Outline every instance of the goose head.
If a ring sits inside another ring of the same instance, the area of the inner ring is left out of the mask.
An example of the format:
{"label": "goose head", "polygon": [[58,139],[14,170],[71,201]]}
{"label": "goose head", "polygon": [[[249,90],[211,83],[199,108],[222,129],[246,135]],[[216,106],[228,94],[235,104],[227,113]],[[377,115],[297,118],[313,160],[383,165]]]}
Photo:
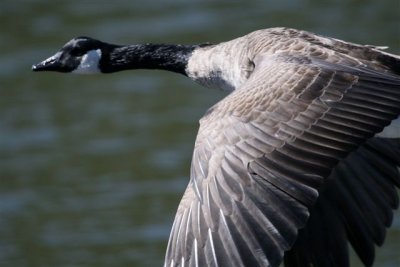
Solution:
{"label": "goose head", "polygon": [[32,71],[52,71],[68,73],[68,72],[79,73],[97,73],[102,72],[102,60],[104,60],[109,51],[110,51],[116,47],[114,46],[89,37],[76,37],[68,42],[56,53],[52,56],[41,62],[32,66]]}

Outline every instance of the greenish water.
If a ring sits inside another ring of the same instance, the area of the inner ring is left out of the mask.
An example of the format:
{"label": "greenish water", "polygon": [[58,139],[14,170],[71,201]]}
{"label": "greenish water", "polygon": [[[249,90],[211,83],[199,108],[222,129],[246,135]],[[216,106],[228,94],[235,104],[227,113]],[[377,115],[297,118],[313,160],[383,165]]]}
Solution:
{"label": "greenish water", "polygon": [[[0,6],[0,266],[8,267],[27,266],[161,266],[165,248],[175,211],[188,179],[191,154],[199,119],[206,109],[222,97],[223,93],[201,88],[179,75],[154,71],[125,72],[111,75],[77,76],[48,73],[31,73],[30,66],[54,52],[73,36],[86,35],[117,43],[157,42],[174,43],[198,43],[228,40],[257,29],[278,26],[296,27],[356,42],[390,46],[392,52],[400,53],[400,4],[399,0],[377,1],[300,1],[144,1],[53,1],[1,0]],[[388,232],[386,244],[378,252],[376,266],[399,266],[400,216],[397,210],[393,228]],[[361,266],[357,260],[353,260],[356,266]]]}

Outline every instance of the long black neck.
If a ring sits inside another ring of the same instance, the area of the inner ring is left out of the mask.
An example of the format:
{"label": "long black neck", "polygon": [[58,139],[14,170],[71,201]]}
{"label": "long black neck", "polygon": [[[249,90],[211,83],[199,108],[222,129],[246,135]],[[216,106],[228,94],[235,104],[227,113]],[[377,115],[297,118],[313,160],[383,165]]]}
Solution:
{"label": "long black neck", "polygon": [[100,67],[102,72],[107,73],[131,69],[160,69],[180,73],[186,75],[185,70],[190,56],[195,48],[200,47],[196,45],[181,45],[159,44],[139,44],[135,45],[120,46],[112,45],[107,45],[107,48],[103,52],[102,58],[100,62]]}

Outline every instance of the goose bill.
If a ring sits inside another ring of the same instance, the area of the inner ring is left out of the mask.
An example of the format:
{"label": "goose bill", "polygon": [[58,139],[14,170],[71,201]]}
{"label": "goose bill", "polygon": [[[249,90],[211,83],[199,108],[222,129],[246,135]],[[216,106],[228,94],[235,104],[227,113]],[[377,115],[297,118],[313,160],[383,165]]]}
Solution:
{"label": "goose bill", "polygon": [[58,52],[56,54],[41,62],[33,65],[32,68],[33,71],[63,71],[62,64],[61,66],[60,59],[60,55],[62,55]]}

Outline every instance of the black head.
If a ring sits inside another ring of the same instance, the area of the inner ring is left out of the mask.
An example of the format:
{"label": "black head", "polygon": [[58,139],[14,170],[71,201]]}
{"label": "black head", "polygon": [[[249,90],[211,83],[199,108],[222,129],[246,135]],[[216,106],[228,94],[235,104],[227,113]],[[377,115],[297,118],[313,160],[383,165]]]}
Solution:
{"label": "black head", "polygon": [[87,37],[77,37],[68,42],[55,54],[49,58],[39,63],[32,66],[32,71],[47,71],[66,72],[91,73],[100,72],[99,64],[103,51],[107,44],[97,40]]}

